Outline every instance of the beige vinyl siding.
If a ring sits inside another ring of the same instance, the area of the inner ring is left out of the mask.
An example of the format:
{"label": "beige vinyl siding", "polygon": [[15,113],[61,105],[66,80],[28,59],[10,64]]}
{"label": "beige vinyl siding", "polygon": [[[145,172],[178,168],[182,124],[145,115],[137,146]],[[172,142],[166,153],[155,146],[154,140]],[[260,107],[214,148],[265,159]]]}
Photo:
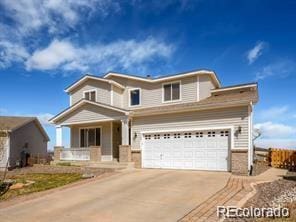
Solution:
{"label": "beige vinyl siding", "polygon": [[79,125],[71,126],[70,131],[71,143],[71,147],[80,147],[80,136],[79,129],[85,127],[101,127],[102,132],[101,134],[102,136],[101,141],[102,155],[110,155],[112,154],[111,139],[111,122],[106,122],[102,123],[89,125]]}
{"label": "beige vinyl siding", "polygon": [[[112,77],[113,80],[127,87],[125,88],[123,95],[123,108],[128,109],[135,109],[128,104],[129,100],[129,89],[134,88],[141,88],[141,106],[138,106],[134,108],[137,108],[150,107],[163,105],[167,105],[169,103],[163,103],[162,100],[163,94],[162,85],[165,83],[170,83],[171,81],[160,82],[156,83],[151,83],[135,80],[119,77]],[[197,92],[196,83],[197,79],[195,75],[190,77],[180,78],[171,82],[181,81],[181,95],[182,103],[193,102],[197,100]]]}
{"label": "beige vinyl siding", "polygon": [[210,96],[211,94],[211,89],[215,89],[215,87],[211,79],[208,75],[201,75],[198,77],[199,83],[199,100],[205,99],[206,98]]}
{"label": "beige vinyl siding", "polygon": [[84,104],[71,113],[67,115],[58,121],[57,124],[62,124],[60,125],[66,124],[70,124],[77,123],[85,121],[87,122],[94,121],[106,120],[115,119],[120,119],[124,114],[120,113],[122,112],[115,111],[108,109],[89,104]]}
{"label": "beige vinyl siding", "polygon": [[119,107],[122,108],[123,106],[123,92],[125,91],[115,86],[113,86],[113,106]]}
{"label": "beige vinyl siding", "polygon": [[215,110],[199,111],[178,113],[161,115],[156,115],[141,117],[137,117],[133,118],[132,123],[132,135],[138,135],[135,140],[132,136],[132,149],[140,149],[140,141],[141,137],[140,131],[148,131],[159,130],[185,128],[207,128],[223,126],[234,126],[236,131],[240,125],[242,128],[241,134],[237,134],[234,138],[234,148],[244,149],[248,149],[248,107],[246,106],[244,107],[238,107],[218,109]]}
{"label": "beige vinyl siding", "polygon": [[83,92],[89,90],[96,89],[97,93],[96,97],[97,101],[103,103],[111,105],[111,85],[108,83],[96,80],[88,79],[90,80],[88,80],[76,88],[71,92],[71,103],[73,104],[77,102],[83,98]]}
{"label": "beige vinyl siding", "polygon": [[35,122],[32,121],[24,126],[12,132],[10,136],[10,157],[9,155],[10,166],[13,167],[15,166],[17,160],[20,160],[20,154],[24,147],[25,143],[28,143],[28,151],[31,155],[36,156],[36,155],[45,156],[47,152],[47,141],[46,139],[37,126]]}

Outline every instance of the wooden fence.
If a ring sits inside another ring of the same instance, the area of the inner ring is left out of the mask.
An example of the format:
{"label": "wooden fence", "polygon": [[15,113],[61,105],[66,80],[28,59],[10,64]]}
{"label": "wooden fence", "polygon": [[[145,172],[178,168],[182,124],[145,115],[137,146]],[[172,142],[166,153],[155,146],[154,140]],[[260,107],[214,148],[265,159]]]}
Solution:
{"label": "wooden fence", "polygon": [[35,164],[51,164],[49,163],[53,160],[52,159],[51,155],[47,154],[48,155],[40,155],[36,154],[38,155],[31,155],[28,159],[28,163],[26,163],[30,166],[33,166]]}
{"label": "wooden fence", "polygon": [[272,167],[281,168],[292,170],[296,170],[296,150],[281,149],[277,149],[271,148],[269,152],[269,158],[270,164]]}

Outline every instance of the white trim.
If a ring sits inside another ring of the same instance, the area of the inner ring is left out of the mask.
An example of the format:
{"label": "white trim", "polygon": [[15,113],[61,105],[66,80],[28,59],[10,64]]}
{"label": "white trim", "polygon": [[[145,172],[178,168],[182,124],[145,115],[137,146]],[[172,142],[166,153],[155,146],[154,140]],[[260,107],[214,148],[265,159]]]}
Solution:
{"label": "white trim", "polygon": [[50,123],[55,123],[53,122],[57,120],[55,119],[58,119],[62,117],[70,112],[74,109],[83,105],[86,103],[91,104],[108,109],[114,110],[125,114],[126,115],[130,114],[129,113],[129,111],[125,111],[121,109],[114,107],[102,104],[99,104],[95,102],[88,100],[81,100],[80,102],[76,103],[76,104],[65,111],[59,114],[50,120]]}
{"label": "white trim", "polygon": [[63,145],[62,134],[62,127],[61,125],[57,125],[56,128],[56,146],[63,146],[62,143]]}
{"label": "white trim", "polygon": [[248,138],[248,170],[250,170],[252,165],[253,165],[253,137],[252,139],[253,131],[253,127],[252,123],[253,115],[253,108],[252,101],[248,107]]}
{"label": "white trim", "polygon": [[114,92],[113,85],[111,85],[111,90],[110,103],[113,107],[114,104]]}
{"label": "white trim", "polygon": [[[79,129],[79,147],[81,147],[81,136],[80,132],[81,134],[81,129],[91,129],[100,128],[100,145],[98,145],[102,147],[102,136],[103,126],[90,126],[88,127],[81,127],[77,128]],[[95,144],[96,144],[96,137],[95,139]],[[85,146],[88,147],[90,146]],[[95,145],[93,145],[95,146],[97,145]],[[72,134],[71,135],[72,137]]]}
{"label": "white trim", "polygon": [[99,120],[82,121],[81,121],[69,123],[63,123],[59,125],[63,126],[68,126],[81,124],[96,123],[108,122],[111,121],[118,120],[122,119],[122,116],[112,119],[111,118]]}
{"label": "white trim", "polygon": [[118,83],[112,80],[106,80],[108,79],[93,76],[85,75],[85,76],[72,85],[65,89],[64,91],[68,93],[69,92],[73,89],[77,87],[77,86],[81,84],[88,79],[97,80],[111,84],[117,86],[118,88],[125,89],[125,87]]}
{"label": "white trim", "polygon": [[112,155],[101,155],[101,161],[103,162],[112,161],[113,159]]}
{"label": "white trim", "polygon": [[[142,131],[140,132],[141,136],[140,142],[140,146],[141,154],[143,149],[142,148],[144,144],[144,134],[156,133],[175,132],[198,131],[214,130],[229,129],[230,131],[230,137],[231,141],[230,142],[230,146],[228,149],[227,169],[227,171],[231,171],[231,152],[232,150],[236,150],[234,147],[235,127],[232,125],[224,125],[226,126],[208,127],[188,128],[170,129],[154,130]],[[143,169],[143,153],[141,156],[141,166]]]}
{"label": "white trim", "polygon": [[182,74],[178,74],[170,76],[162,77],[156,79],[140,78],[142,77],[133,76],[125,74],[118,73],[112,72],[108,73],[103,77],[106,78],[107,78],[111,76],[115,76],[120,77],[132,79],[147,82],[158,82],[171,80],[179,78],[183,78],[189,76],[201,74],[207,74],[211,76],[214,80],[216,84],[214,84],[218,87],[221,87],[220,81],[218,79],[215,73],[215,72],[207,70],[200,70],[196,71],[189,72]]}
{"label": "white trim", "polygon": [[72,95],[69,95],[69,106],[72,106]]}
{"label": "white trim", "polygon": [[200,79],[198,74],[197,78],[197,82],[196,86],[197,92],[196,97],[197,95],[196,100],[199,101],[200,101]]}
{"label": "white trim", "polygon": [[98,96],[97,89],[95,88],[87,90],[85,90],[83,92],[83,97],[85,100],[85,94],[88,93],[95,92],[95,101],[92,101],[91,98],[92,97],[89,97],[89,101],[95,102],[99,101],[98,100]]}
{"label": "white trim", "polygon": [[[128,106],[131,107],[140,107],[142,104],[142,100],[141,102],[142,98],[142,92],[141,88],[137,87],[138,88],[129,88],[128,91]],[[137,105],[131,105],[131,94],[129,93],[134,90],[139,90],[139,104]]]}
{"label": "white trim", "polygon": [[124,145],[129,145],[129,119],[127,118],[123,119],[121,121],[121,144]]}
{"label": "white trim", "polygon": [[113,121],[110,122],[111,134],[111,155],[113,159]]}
{"label": "white trim", "polygon": [[230,87],[218,89],[212,89],[211,92],[217,92],[226,91],[238,89],[242,89],[246,88],[257,87],[257,84],[248,84],[250,85],[236,86]]}
{"label": "white trim", "polygon": [[[175,81],[162,83],[162,103],[177,103],[182,101],[182,84],[181,80],[177,80],[179,81]],[[164,85],[169,85],[170,83],[171,87],[171,99],[172,97],[172,84],[174,84],[175,83],[179,83],[179,99],[177,100],[171,100],[165,101],[164,98]]]}

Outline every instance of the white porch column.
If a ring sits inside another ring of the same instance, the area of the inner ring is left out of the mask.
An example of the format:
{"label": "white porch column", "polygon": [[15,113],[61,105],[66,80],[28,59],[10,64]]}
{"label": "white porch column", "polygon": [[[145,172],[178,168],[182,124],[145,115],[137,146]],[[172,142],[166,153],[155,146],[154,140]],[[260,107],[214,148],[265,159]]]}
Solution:
{"label": "white porch column", "polygon": [[56,127],[56,146],[57,146],[61,147],[62,145],[62,126],[58,125]]}
{"label": "white porch column", "polygon": [[122,128],[121,132],[122,136],[121,134],[122,138],[122,145],[129,145],[129,121],[128,119],[124,119],[122,120],[121,121]]}

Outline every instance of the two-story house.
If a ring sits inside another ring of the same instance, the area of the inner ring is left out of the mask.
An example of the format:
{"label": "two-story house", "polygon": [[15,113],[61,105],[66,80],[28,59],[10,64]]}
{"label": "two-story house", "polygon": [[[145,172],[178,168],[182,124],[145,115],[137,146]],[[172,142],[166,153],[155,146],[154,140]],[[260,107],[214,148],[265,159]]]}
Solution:
{"label": "two-story house", "polygon": [[[135,162],[137,167],[151,168],[186,169],[229,171],[246,174],[251,168],[253,160],[252,125],[253,106],[258,101],[257,83],[253,83],[224,87],[223,88],[214,71],[204,70],[199,70],[155,78],[149,76],[143,77],[111,72],[101,77],[86,75],[65,89],[70,99],[70,106],[50,120],[56,125],[56,158],[62,160],[91,161],[112,161],[117,160],[126,162],[130,161]],[[70,148],[64,148],[62,142],[62,127],[70,127]]]}

